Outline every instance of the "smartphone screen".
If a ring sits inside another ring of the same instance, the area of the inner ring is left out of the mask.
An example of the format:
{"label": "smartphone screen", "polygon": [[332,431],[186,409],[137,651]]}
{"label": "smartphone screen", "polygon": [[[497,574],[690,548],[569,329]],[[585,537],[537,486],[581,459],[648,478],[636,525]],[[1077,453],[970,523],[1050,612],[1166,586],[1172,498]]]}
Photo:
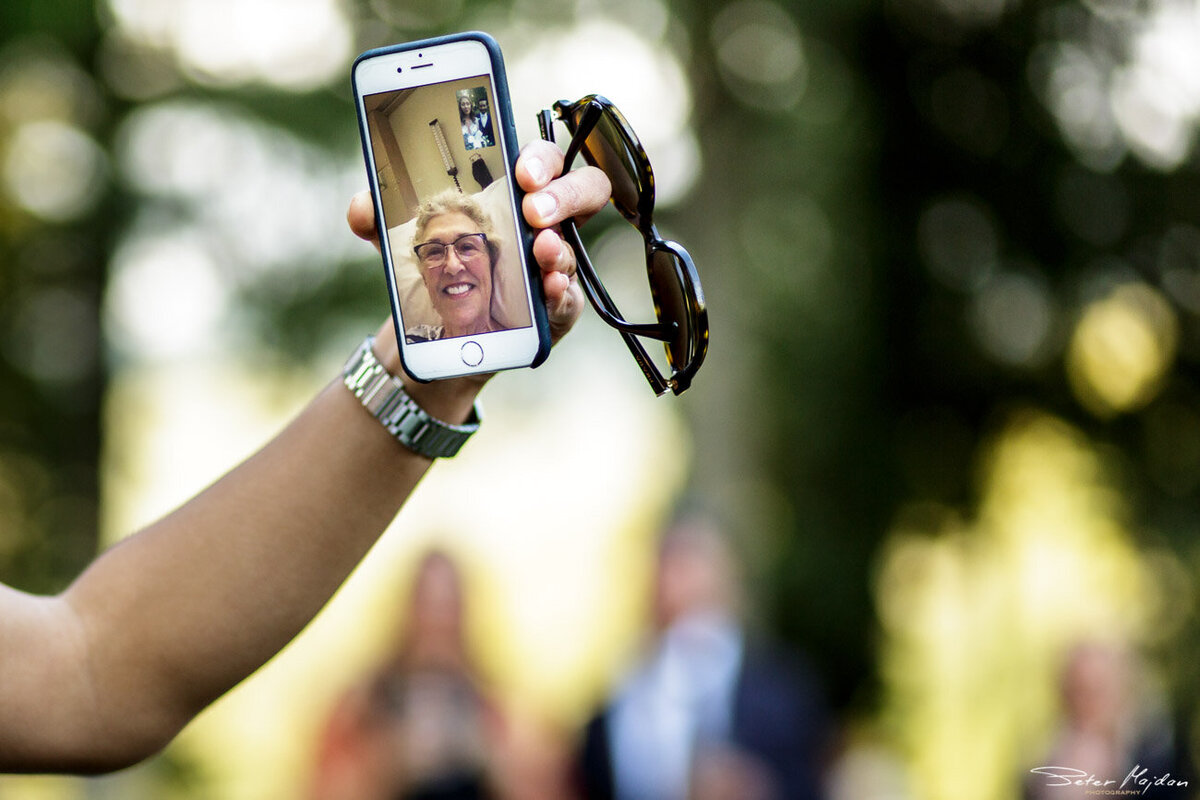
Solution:
{"label": "smartphone screen", "polygon": [[450,39],[401,46],[361,57],[355,68],[356,93],[386,272],[404,367],[417,379],[427,380],[536,364],[549,345],[530,268],[529,239],[519,221],[518,193],[510,175],[515,151],[506,87],[498,89],[504,73],[497,65],[498,53],[476,39]]}

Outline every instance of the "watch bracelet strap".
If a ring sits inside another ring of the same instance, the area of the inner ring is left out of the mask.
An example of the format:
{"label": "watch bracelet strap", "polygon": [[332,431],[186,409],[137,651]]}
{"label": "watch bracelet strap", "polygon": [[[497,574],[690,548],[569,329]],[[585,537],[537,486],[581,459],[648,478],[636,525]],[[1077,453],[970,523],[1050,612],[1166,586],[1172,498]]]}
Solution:
{"label": "watch bracelet strap", "polygon": [[433,458],[454,456],[479,428],[481,419],[478,403],[473,407],[471,415],[463,425],[456,425],[444,422],[429,415],[407,394],[400,379],[390,373],[376,358],[373,351],[374,336],[368,336],[348,359],[343,369],[343,382],[368,411],[381,422],[391,435],[407,448],[420,455]]}

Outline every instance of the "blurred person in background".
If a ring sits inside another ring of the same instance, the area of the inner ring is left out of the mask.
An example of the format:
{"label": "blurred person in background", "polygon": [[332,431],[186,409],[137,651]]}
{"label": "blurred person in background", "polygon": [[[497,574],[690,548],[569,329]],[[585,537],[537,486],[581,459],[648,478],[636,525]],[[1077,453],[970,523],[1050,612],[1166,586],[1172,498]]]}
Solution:
{"label": "blurred person in background", "polygon": [[419,560],[405,621],[388,658],[343,696],[333,710],[319,748],[311,800],[409,800],[413,798],[479,800],[496,796],[490,761],[498,728],[497,710],[482,685],[466,644],[464,589],[459,567],[444,550],[431,550]]}
{"label": "blurred person in background", "polygon": [[[103,772],[132,764],[157,752],[196,714],[268,660],[308,624],[388,526],[433,461],[403,446],[367,411],[338,376],[264,448],[174,512],[102,554],[62,594],[37,597],[0,584],[0,770],[31,772]],[[539,141],[524,148],[514,174],[527,195],[522,209],[537,234],[532,249],[541,269],[553,339],[557,341],[576,322],[584,302],[574,274],[574,253],[551,228],[568,216],[590,217],[608,201],[611,187],[601,171],[585,167],[558,178],[563,154],[553,145]],[[389,319],[379,329],[371,349],[381,365],[401,380],[414,402],[428,415],[452,424],[466,421],[486,377],[418,384],[402,376],[393,324]],[[377,239],[370,196],[356,195],[347,214],[351,229],[364,239]]]}
{"label": "blurred person in background", "polygon": [[731,547],[710,517],[690,512],[669,526],[660,542],[653,585],[654,638],[643,657],[620,683],[612,698],[586,728],[577,767],[581,791],[586,800],[813,800],[822,797],[822,761],[827,743],[827,714],[823,695],[807,667],[795,656],[748,635],[743,618],[739,571]]}
{"label": "blurred person in background", "polygon": [[318,746],[310,800],[564,800],[570,796],[567,778],[568,755],[564,738],[538,719],[506,711],[500,698],[487,687],[469,646],[467,594],[460,567],[446,551],[434,548],[419,560],[405,618],[392,650],[382,663],[354,684],[334,705]]}
{"label": "blurred person in background", "polygon": [[1173,731],[1162,699],[1148,685],[1140,660],[1128,646],[1114,641],[1085,640],[1071,647],[1064,658],[1060,676],[1061,723],[1049,751],[1027,776],[1024,795],[1027,800],[1069,799],[1095,796],[1098,791],[1132,790],[1139,793],[1144,786],[1166,776],[1186,780],[1189,776],[1180,774]]}

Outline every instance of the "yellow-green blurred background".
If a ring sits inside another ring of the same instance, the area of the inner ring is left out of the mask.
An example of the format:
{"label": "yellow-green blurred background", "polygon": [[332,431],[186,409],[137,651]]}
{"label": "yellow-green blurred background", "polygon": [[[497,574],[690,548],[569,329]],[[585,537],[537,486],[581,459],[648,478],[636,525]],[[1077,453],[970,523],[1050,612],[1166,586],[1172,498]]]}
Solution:
{"label": "yellow-green blurred background", "polygon": [[[332,604],[289,649],[198,719],[160,758],[105,778],[0,777],[0,799],[205,798],[264,800],[303,797],[319,729],[336,696],[385,649],[399,624],[415,557],[433,543],[450,548],[467,571],[471,632],[486,674],[514,715],[568,740],[640,642],[654,535],[682,497],[718,508],[747,563],[757,624],[814,660],[840,727],[828,767],[831,797],[942,800],[1014,798],[1058,724],[1057,673],[1065,649],[1084,639],[1131,643],[1146,662],[1146,709],[1170,719],[1187,781],[1197,721],[1195,588],[1200,557],[1200,176],[1194,146],[1200,118],[1200,3],[1195,0],[712,0],[6,0],[0,7],[0,579],[26,591],[58,591],[101,549],[182,502],[264,441],[324,383],[387,309],[377,255],[344,227],[346,201],[366,182],[348,80],[351,59],[365,48],[471,28],[491,32],[503,46],[521,140],[536,137],[536,111],[595,91],[613,99],[640,135],[657,171],[659,228],[693,252],[710,305],[711,351],[693,389],[679,399],[654,399],[617,336],[589,314],[542,369],[499,376],[486,390],[487,425],[458,459],[440,464]],[[588,224],[588,245],[622,305],[650,313],[637,236],[610,213]]]}

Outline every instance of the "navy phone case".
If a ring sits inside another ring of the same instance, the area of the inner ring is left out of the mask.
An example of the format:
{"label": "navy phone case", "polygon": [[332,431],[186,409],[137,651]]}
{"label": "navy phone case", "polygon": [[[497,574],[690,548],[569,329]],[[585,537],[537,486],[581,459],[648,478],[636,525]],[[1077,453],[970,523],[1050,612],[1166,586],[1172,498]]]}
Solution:
{"label": "navy phone case", "polygon": [[[495,108],[507,154],[506,166],[516,201],[516,226],[519,232],[532,296],[532,323],[538,334],[538,348],[529,367],[537,367],[546,360],[552,347],[543,286],[540,271],[532,252],[533,233],[520,212],[524,193],[513,176],[519,150],[501,48],[491,35],[478,31],[469,31],[371,49],[359,55],[352,66],[351,73],[364,157],[375,210],[376,231],[387,231],[376,177],[370,174],[370,142],[366,133],[366,125],[361,116],[361,104],[357,100],[359,94],[355,76],[358,63],[378,55],[421,49],[452,42],[470,40],[482,43],[489,53],[495,90]],[[403,341],[404,333],[398,310],[397,290],[388,259],[384,257],[384,268],[398,341]],[[422,380],[408,373],[416,380]]]}

